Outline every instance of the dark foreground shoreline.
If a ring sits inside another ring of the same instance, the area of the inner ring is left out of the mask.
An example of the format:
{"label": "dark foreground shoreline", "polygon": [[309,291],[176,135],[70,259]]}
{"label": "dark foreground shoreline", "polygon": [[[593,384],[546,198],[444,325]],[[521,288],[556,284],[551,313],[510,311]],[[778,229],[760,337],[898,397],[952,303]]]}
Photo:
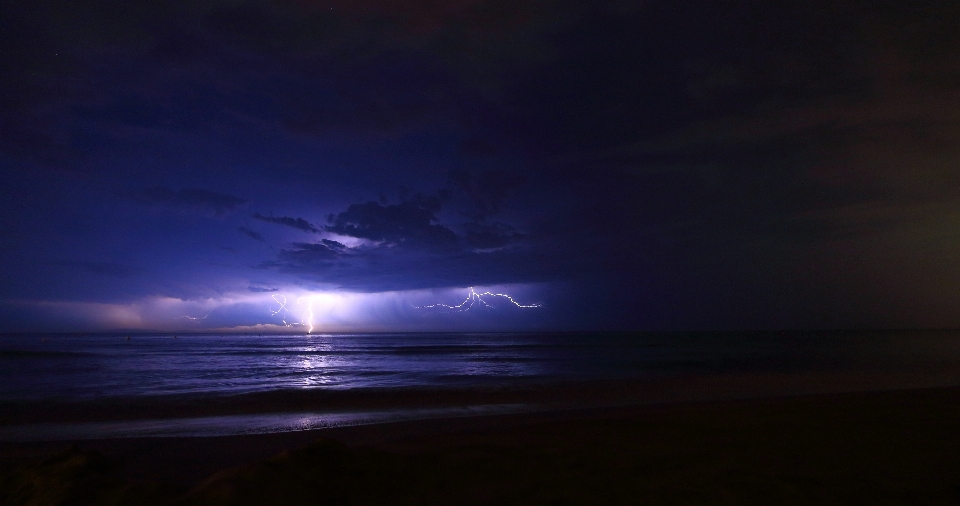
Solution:
{"label": "dark foreground shoreline", "polygon": [[960,369],[949,367],[927,367],[912,369],[726,373],[553,383],[522,383],[441,388],[377,388],[342,390],[307,389],[265,391],[231,395],[185,395],[101,398],[91,400],[47,399],[40,401],[0,401],[0,430],[10,426],[43,423],[75,423],[279,413],[315,412],[344,413],[364,411],[414,409],[513,404],[524,404],[536,407],[535,411],[551,411],[745,399],[960,386]]}
{"label": "dark foreground shoreline", "polygon": [[0,504],[957,504],[960,500],[960,387],[940,387],[845,393],[815,393],[778,398],[699,401],[633,406],[573,408],[535,413],[411,421],[298,432],[207,438],[141,438],[83,441],[73,447],[63,442],[0,443]]}

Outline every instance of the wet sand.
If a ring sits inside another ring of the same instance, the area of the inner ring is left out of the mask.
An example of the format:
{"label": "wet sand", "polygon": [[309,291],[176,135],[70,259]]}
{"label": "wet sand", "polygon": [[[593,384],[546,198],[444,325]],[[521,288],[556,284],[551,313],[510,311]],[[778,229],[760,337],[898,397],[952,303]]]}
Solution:
{"label": "wet sand", "polygon": [[[287,433],[205,438],[148,438],[81,441],[74,449],[63,442],[0,443],[0,504],[64,504],[68,499],[95,504],[778,504],[960,504],[960,387],[914,388],[901,384],[898,390],[844,393],[815,392],[817,388],[840,388],[836,377],[783,381],[753,377],[702,379],[663,393],[676,402],[578,408],[509,415],[413,421]],[[637,393],[624,389],[606,398],[621,401]],[[779,396],[748,399],[767,389],[780,388]],[[783,392],[790,385],[806,388],[807,392]],[[600,384],[577,386],[598,393]]]}

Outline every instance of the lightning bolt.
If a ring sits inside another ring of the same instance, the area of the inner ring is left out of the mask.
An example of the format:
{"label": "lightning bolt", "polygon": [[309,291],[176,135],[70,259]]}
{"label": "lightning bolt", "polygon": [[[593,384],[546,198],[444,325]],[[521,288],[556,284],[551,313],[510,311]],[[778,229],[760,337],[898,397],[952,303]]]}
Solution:
{"label": "lightning bolt", "polygon": [[305,298],[308,300],[306,312],[306,325],[308,325],[308,334],[312,332],[313,328],[313,311],[312,298],[308,297],[300,297],[302,298],[298,298],[298,305],[303,305],[302,300]]}
{"label": "lightning bolt", "polygon": [[[287,307],[287,298],[283,295],[275,294],[271,297],[280,306],[275,310],[271,310],[271,315],[276,315],[281,314],[281,318],[285,327],[304,326],[308,327],[307,333],[311,333],[314,327],[313,322],[313,302],[312,297],[301,297],[297,299],[297,305],[307,309],[296,311],[292,310]],[[294,321],[288,322],[286,318],[287,313],[299,313],[300,317],[299,321]]]}
{"label": "lightning bolt", "polygon": [[484,307],[495,309],[495,307],[487,302],[483,297],[499,297],[504,298],[517,307],[522,308],[538,308],[542,305],[538,303],[536,304],[524,305],[519,303],[508,294],[493,293],[488,291],[480,293],[476,292],[474,288],[470,287],[466,298],[459,305],[451,305],[439,303],[423,306],[413,306],[418,309],[444,308],[459,312],[468,311],[479,303]]}
{"label": "lightning bolt", "polygon": [[[275,294],[271,297],[279,304],[279,308],[276,310],[271,312],[272,315],[276,315],[282,311],[286,308],[286,297],[282,295]],[[283,298],[283,301],[280,301],[277,297]]]}

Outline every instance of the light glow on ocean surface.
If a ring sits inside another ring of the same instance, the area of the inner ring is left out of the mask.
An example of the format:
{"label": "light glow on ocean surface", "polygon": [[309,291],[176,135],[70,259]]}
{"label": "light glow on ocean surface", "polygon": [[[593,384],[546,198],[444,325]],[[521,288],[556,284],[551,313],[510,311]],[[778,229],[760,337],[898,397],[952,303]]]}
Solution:
{"label": "light glow on ocean surface", "polygon": [[32,424],[0,427],[0,441],[41,441],[144,437],[203,437],[304,431],[309,430],[433,418],[451,418],[524,412],[532,407],[521,404],[501,404],[495,405],[372,411],[323,413],[273,413],[158,419],[76,423],[65,424],[55,423]]}
{"label": "light glow on ocean surface", "polygon": [[561,382],[739,371],[818,371],[857,368],[921,368],[937,365],[960,365],[960,335],[956,332],[895,332],[635,333],[466,333],[243,335],[132,335],[110,334],[88,335],[7,335],[0,338],[0,401],[151,396],[177,394],[230,394],[288,389],[438,388]]}

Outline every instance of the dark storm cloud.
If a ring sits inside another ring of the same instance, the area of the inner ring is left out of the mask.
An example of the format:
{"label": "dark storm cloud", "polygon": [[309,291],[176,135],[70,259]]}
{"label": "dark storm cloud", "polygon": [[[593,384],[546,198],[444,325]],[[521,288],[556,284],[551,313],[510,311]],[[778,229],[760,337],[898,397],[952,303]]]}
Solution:
{"label": "dark storm cloud", "polygon": [[467,194],[475,208],[471,217],[478,220],[497,213],[504,198],[513,190],[525,183],[526,179],[523,175],[501,170],[488,170],[476,175],[466,170],[456,170],[450,172],[449,178],[453,187]]}
{"label": "dark storm cloud", "polygon": [[318,243],[293,243],[294,249],[282,249],[278,255],[279,262],[269,262],[263,265],[267,267],[284,266],[297,266],[302,269],[326,268],[335,265],[335,261],[344,258],[346,251],[345,246],[338,242],[326,239]]}
{"label": "dark storm cloud", "polygon": [[[116,95],[119,83],[105,65],[146,48],[154,38],[154,29],[167,26],[176,15],[173,6],[141,5],[133,9],[125,9],[118,3],[108,2],[92,8],[60,2],[41,2],[28,6],[5,3],[0,8],[0,18],[5,19],[4,30],[0,31],[0,45],[7,49],[0,60],[0,150],[7,155],[57,169],[96,171],[99,167],[92,163],[101,152],[102,131],[112,129],[113,118],[92,127],[81,124],[92,104],[104,104],[109,108],[129,101],[129,94]],[[157,109],[156,104],[148,104],[146,94],[140,102],[144,108]],[[131,91],[141,89],[145,83],[129,83]],[[151,79],[146,71],[141,75],[148,83]],[[106,56],[115,50],[113,58]]]}
{"label": "dark storm cloud", "polygon": [[[13,131],[1,138],[21,145],[24,153],[77,159],[94,155],[103,141],[85,137],[79,121],[95,121],[102,130],[106,125],[189,130],[225,123],[279,124],[315,135],[414,132],[428,121],[473,126],[496,146],[502,142],[544,154],[613,146],[679,128],[691,120],[737,110],[860,90],[871,78],[863,63],[885,30],[892,39],[923,43],[949,32],[949,23],[932,34],[910,32],[909,24],[931,17],[889,4],[788,2],[774,7],[751,1],[735,4],[608,2],[586,8],[569,2],[515,3],[488,1],[418,2],[398,9],[387,2],[199,2],[188,9],[174,4],[125,6],[108,2],[100,10],[62,7],[45,17],[23,7],[7,6],[12,29],[4,98],[10,96]],[[946,6],[938,3],[932,10],[948,21]],[[44,117],[49,110],[63,110],[63,117]]]}
{"label": "dark storm cloud", "polygon": [[261,267],[299,276],[307,280],[331,284],[345,290],[367,292],[491,284],[551,281],[568,277],[571,269],[577,269],[574,259],[523,249],[508,250],[502,249],[489,252],[476,252],[465,249],[432,254],[386,247],[333,248],[321,243],[298,243],[291,249],[282,250],[275,261],[266,262]]}
{"label": "dark storm cloud", "polygon": [[441,197],[418,195],[401,203],[384,205],[373,201],[349,206],[347,210],[335,215],[330,215],[325,230],[336,234],[379,242],[391,246],[403,246],[417,248],[444,248],[457,244],[457,235],[447,227],[433,223],[436,219],[435,213],[442,208]]}
{"label": "dark storm cloud", "polygon": [[123,264],[110,262],[106,262],[82,260],[64,260],[56,263],[58,265],[82,271],[93,274],[118,278],[128,278],[141,272],[140,269]]}
{"label": "dark storm cloud", "polygon": [[454,124],[485,109],[475,83],[484,83],[488,92],[502,71],[543,57],[545,49],[537,36],[543,11],[535,2],[508,5],[494,1],[419,2],[398,8],[387,2],[207,2],[136,4],[108,0],[93,8],[46,1],[30,6],[5,4],[0,12],[5,22],[0,93],[4,121],[0,121],[0,151],[48,166],[100,172],[96,160],[123,144],[135,141],[144,131],[199,132],[226,125],[248,128],[281,126],[302,134],[346,136],[362,144],[361,135],[407,135],[430,123]]}
{"label": "dark storm cloud", "polygon": [[280,289],[273,287],[264,287],[252,286],[248,286],[248,291],[255,293],[265,293],[276,292]]}
{"label": "dark storm cloud", "polygon": [[[395,204],[369,202],[348,206],[347,210],[330,216],[325,232],[370,241],[351,247],[327,238],[315,243],[295,243],[279,252],[275,260],[264,262],[260,267],[300,276],[309,280],[332,284],[348,290],[372,291],[540,281],[560,279],[573,273],[582,274],[590,269],[563,252],[548,253],[542,245],[524,244],[526,236],[505,223],[470,220],[460,225],[439,225],[436,215],[451,194],[444,192],[440,196],[410,195],[400,192],[407,199]],[[467,192],[468,201],[475,196]]]}
{"label": "dark storm cloud", "polygon": [[270,223],[273,223],[283,225],[304,231],[316,233],[321,231],[302,218],[282,217],[265,216],[258,213],[254,213],[253,218]]}
{"label": "dark storm cloud", "polygon": [[[937,89],[902,85],[879,96],[863,98],[841,105],[829,101],[756,114],[734,115],[694,124],[679,134],[643,142],[623,150],[621,159],[599,162],[651,187],[661,180],[689,181],[685,193],[705,211],[714,206],[715,212],[701,214],[713,224],[726,219],[725,225],[803,242],[830,240],[881,231],[896,222],[897,210],[960,197],[960,177],[943,162],[960,155],[950,139],[960,139],[960,117],[955,113],[958,103],[953,94]],[[875,220],[864,221],[863,210],[869,208],[878,213]],[[644,165],[644,160],[657,160],[657,166]],[[680,187],[667,194],[677,195]]]}
{"label": "dark storm cloud", "polygon": [[[608,34],[599,38],[589,31],[601,27],[597,18],[578,34],[590,54],[611,55],[608,63],[575,58],[565,66],[547,70],[556,86],[541,98],[531,96],[526,103],[532,110],[545,112],[530,118],[549,141],[564,141],[568,147],[549,144],[567,155],[547,158],[549,171],[586,204],[586,211],[599,216],[627,242],[648,241],[650,229],[689,238],[700,235],[707,244],[718,230],[803,242],[831,238],[830,227],[810,217],[874,202],[898,207],[904,199],[941,199],[955,193],[956,177],[943,161],[956,156],[956,101],[949,85],[960,75],[954,56],[960,46],[956,30],[956,6],[937,4],[942,19],[905,11],[892,2],[875,9],[864,3],[833,4],[823,9],[792,2],[766,7],[752,1],[720,8],[719,4],[676,4],[676,8],[651,11],[630,23],[603,24]],[[659,36],[665,44],[649,54],[636,53],[653,42],[644,33]],[[605,225],[583,221],[585,229],[598,233]],[[663,28],[636,31],[637,25]],[[638,92],[625,90],[631,81]],[[573,107],[552,107],[569,101]]]}
{"label": "dark storm cloud", "polygon": [[488,223],[469,222],[464,225],[466,244],[474,248],[482,249],[501,248],[505,246],[519,242],[527,236],[518,232],[511,226],[507,224],[499,222]]}
{"label": "dark storm cloud", "polygon": [[[605,300],[594,308],[615,327],[839,325],[846,321],[886,321],[903,306],[939,307],[937,319],[955,322],[957,264],[960,218],[960,100],[960,3],[791,0],[780,2],[616,1],[606,2],[458,0],[391,2],[386,0],[141,2],[105,1],[92,6],[62,2],[8,2],[0,6],[0,163],[6,163],[0,210],[11,231],[0,250],[9,265],[42,265],[18,280],[54,298],[65,292],[62,285],[89,285],[89,277],[67,275],[35,284],[43,266],[58,259],[50,244],[78,244],[76,258],[150,258],[151,268],[168,266],[161,286],[124,282],[122,294],[224,293],[219,287],[282,289],[282,282],[251,283],[235,265],[259,266],[285,283],[325,282],[360,291],[578,279]],[[200,188],[223,188],[255,200],[259,209],[283,209],[288,216],[255,218],[330,238],[286,244],[273,256],[238,235],[264,241],[235,211],[244,200]],[[115,207],[121,188],[144,188],[129,197],[151,206],[224,217],[219,220],[195,220]],[[367,201],[398,187],[428,189],[446,184],[450,195]],[[325,224],[297,218],[333,213]],[[31,170],[36,166],[70,170],[69,175]],[[203,275],[182,267],[203,263]]]}
{"label": "dark storm cloud", "polygon": [[216,216],[221,216],[234,210],[247,202],[246,200],[230,195],[197,188],[187,188],[176,190],[166,187],[158,186],[143,189],[130,193],[131,198],[141,203],[155,205],[180,211],[189,211],[207,213],[211,213]]}
{"label": "dark storm cloud", "polygon": [[248,237],[258,241],[265,241],[264,237],[259,233],[246,227],[239,227],[237,230]]}

